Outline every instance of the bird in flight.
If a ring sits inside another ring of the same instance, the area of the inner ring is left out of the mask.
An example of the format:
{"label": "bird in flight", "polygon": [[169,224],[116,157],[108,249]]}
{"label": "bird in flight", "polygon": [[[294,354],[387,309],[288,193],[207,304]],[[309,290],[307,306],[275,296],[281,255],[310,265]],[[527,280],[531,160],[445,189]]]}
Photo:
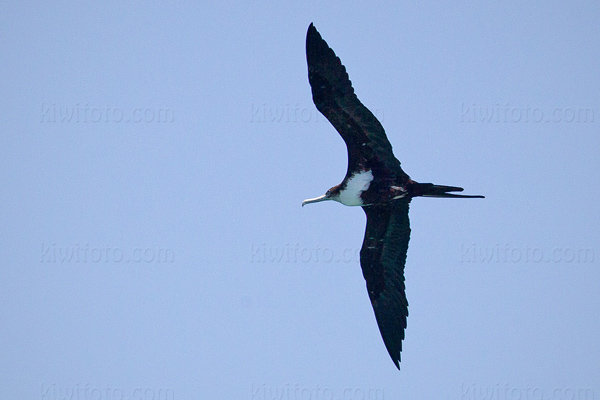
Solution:
{"label": "bird in flight", "polygon": [[409,203],[413,197],[466,198],[484,198],[479,195],[463,195],[452,193],[464,191],[459,187],[437,185],[413,181],[402,169],[399,162],[394,156],[391,145],[380,122],[357,98],[345,69],[340,60],[311,23],[307,31],[306,48],[309,81],[315,106],[332,124],[346,143],[348,154],[348,166],[346,175],[341,183],[329,189],[324,195],[303,201],[302,205],[329,200],[333,200],[348,206],[362,206],[367,219],[365,236],[360,253],[360,262],[368,293],[385,346],[395,365],[399,370],[400,354],[407,324],[408,304],[405,293],[404,270],[410,234],[409,216]]}

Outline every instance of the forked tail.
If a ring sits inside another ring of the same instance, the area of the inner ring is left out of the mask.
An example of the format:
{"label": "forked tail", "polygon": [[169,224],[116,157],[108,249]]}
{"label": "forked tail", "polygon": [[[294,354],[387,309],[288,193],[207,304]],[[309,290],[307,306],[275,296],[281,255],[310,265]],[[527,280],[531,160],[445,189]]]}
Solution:
{"label": "forked tail", "polygon": [[448,192],[462,192],[464,189],[460,187],[447,186],[439,185],[435,185],[431,183],[418,183],[416,188],[414,196],[432,197],[445,198],[485,198],[481,195],[463,195],[451,193]]}

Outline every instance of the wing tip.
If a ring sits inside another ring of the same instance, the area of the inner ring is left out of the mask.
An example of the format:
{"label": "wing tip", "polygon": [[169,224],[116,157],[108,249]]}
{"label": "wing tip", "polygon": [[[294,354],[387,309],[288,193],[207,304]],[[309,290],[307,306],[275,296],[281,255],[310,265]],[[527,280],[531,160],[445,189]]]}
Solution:
{"label": "wing tip", "polygon": [[396,351],[398,352],[394,355],[393,353],[395,353],[389,349],[387,349],[388,351],[388,353],[397,369],[400,370],[400,366],[401,354],[400,356],[401,351]]}
{"label": "wing tip", "polygon": [[[401,347],[400,345],[400,349],[396,351],[390,351],[390,349],[387,349],[390,356],[394,364],[398,370],[400,370],[401,352]],[[395,355],[392,353],[396,353]]]}
{"label": "wing tip", "polygon": [[310,56],[308,55],[320,46],[316,43],[323,41],[323,40],[320,34],[317,30],[313,23],[311,22],[308,28],[306,38],[306,42],[307,58]]}
{"label": "wing tip", "polygon": [[320,35],[313,23],[311,22],[307,30],[307,39],[311,37],[316,35],[320,36]]}
{"label": "wing tip", "polygon": [[400,371],[400,365],[399,360],[392,359],[397,369]]}

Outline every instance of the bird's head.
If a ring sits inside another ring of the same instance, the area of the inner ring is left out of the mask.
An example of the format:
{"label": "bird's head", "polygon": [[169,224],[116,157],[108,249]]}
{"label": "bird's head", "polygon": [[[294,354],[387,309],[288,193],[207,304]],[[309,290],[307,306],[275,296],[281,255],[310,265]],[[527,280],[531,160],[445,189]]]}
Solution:
{"label": "bird's head", "polygon": [[308,204],[320,202],[330,200],[338,201],[339,203],[339,185],[331,188],[323,195],[315,198],[309,199],[307,199],[302,202],[302,206]]}

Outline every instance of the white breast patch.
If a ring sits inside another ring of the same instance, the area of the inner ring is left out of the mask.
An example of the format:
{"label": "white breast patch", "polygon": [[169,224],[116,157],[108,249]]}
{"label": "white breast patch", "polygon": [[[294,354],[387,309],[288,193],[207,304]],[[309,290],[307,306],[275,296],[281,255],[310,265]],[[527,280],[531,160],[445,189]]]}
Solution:
{"label": "white breast patch", "polygon": [[371,170],[356,173],[349,178],[344,189],[339,193],[339,202],[347,206],[362,206],[363,202],[360,197],[361,193],[368,189],[373,179],[373,175]]}

